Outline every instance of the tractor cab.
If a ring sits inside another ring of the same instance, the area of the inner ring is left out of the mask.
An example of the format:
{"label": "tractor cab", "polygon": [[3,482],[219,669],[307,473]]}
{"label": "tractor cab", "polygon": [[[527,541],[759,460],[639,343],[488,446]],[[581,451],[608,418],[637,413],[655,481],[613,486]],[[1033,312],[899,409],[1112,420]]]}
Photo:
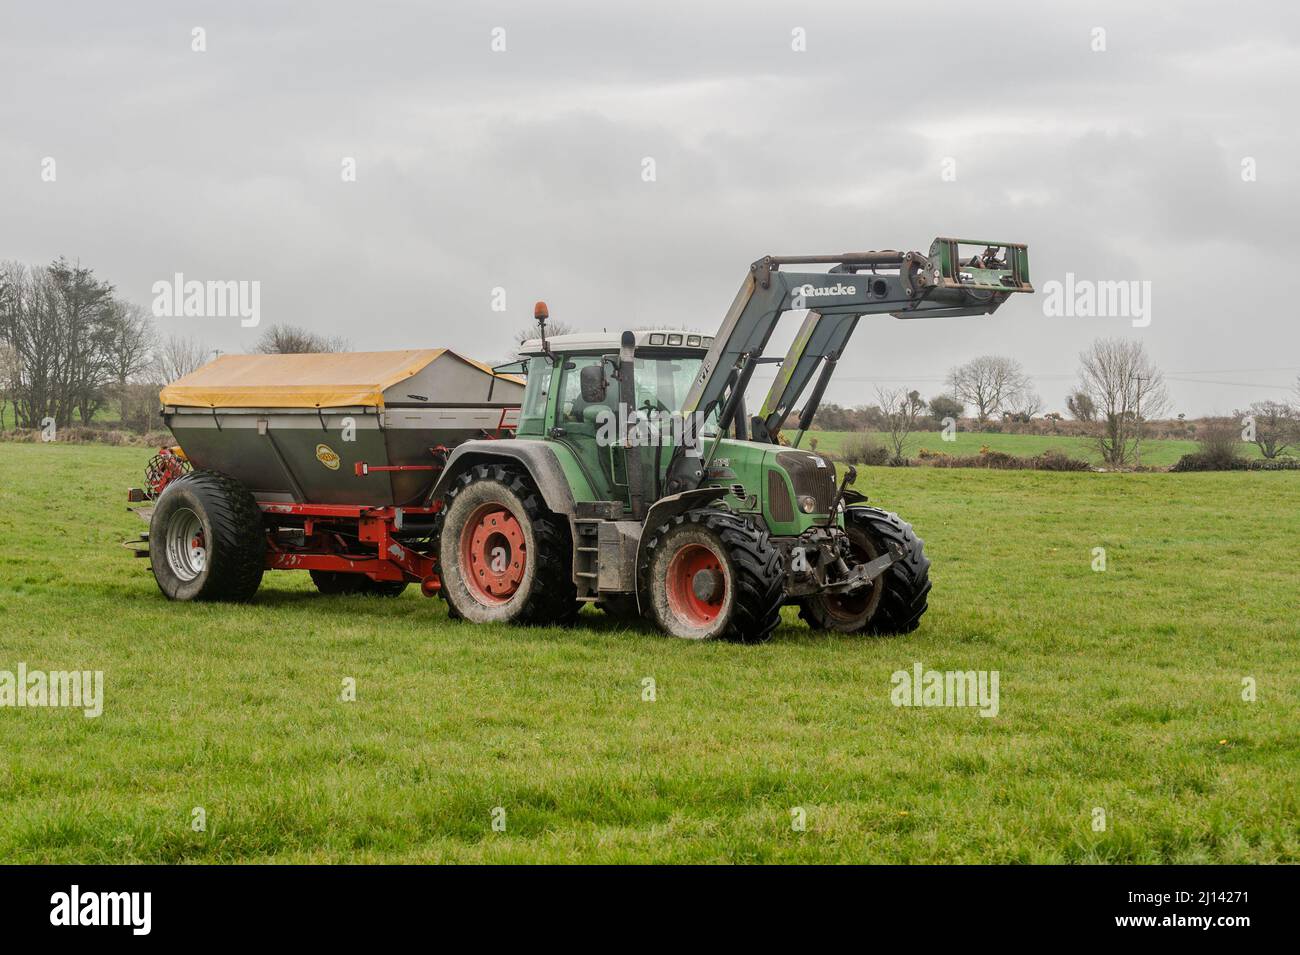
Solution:
{"label": "tractor cab", "polygon": [[560,445],[583,476],[585,486],[600,500],[618,502],[630,513],[663,495],[665,470],[678,448],[694,447],[716,433],[717,414],[686,419],[680,410],[691,387],[698,378],[713,337],[680,330],[656,329],[622,333],[579,333],[523,342],[519,369],[527,378],[516,435],[520,440],[539,439]]}
{"label": "tractor cab", "polygon": [[[762,522],[771,533],[796,536],[817,524],[826,524],[836,506],[838,487],[835,465],[823,456],[781,445],[756,425],[751,439],[743,429],[743,414],[733,416],[733,424],[721,433],[718,426],[720,408],[716,405],[706,414],[681,411],[692,387],[699,378],[714,337],[676,330],[644,330],[624,333],[631,338],[631,376],[621,374],[626,359],[623,335],[605,332],[572,334],[525,342],[520,351],[527,382],[517,434],[520,439],[540,439],[561,444],[581,470],[597,498],[620,503],[627,517],[639,520],[650,505],[668,495],[696,488],[723,488],[729,492],[729,506]],[[629,377],[633,399],[625,404],[620,385]]]}
{"label": "tractor cab", "polygon": [[[593,429],[617,415],[620,396],[616,387],[622,342],[620,334],[600,332],[571,334],[527,341],[520,347],[521,363],[510,366],[528,377],[517,430],[520,435],[547,435],[556,427],[589,426]],[[637,415],[648,424],[679,411],[714,338],[689,332],[667,330],[634,331],[634,398]]]}

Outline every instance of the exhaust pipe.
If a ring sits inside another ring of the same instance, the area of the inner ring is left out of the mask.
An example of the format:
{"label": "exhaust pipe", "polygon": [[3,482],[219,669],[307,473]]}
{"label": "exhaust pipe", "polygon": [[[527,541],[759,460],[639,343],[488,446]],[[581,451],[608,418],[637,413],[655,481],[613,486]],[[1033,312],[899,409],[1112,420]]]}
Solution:
{"label": "exhaust pipe", "polygon": [[644,519],[645,513],[644,491],[639,442],[639,436],[636,432],[635,377],[634,363],[635,359],[635,334],[630,331],[624,331],[621,338],[619,375],[621,411],[627,424],[623,437],[629,494],[633,520],[639,521]]}

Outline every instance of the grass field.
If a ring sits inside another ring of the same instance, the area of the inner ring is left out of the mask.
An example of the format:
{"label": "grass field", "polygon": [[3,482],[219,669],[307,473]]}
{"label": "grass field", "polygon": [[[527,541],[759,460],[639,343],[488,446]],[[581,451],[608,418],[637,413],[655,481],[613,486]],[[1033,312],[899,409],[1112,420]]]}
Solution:
{"label": "grass field", "polygon": [[[1021,456],[1037,456],[1048,450],[1057,450],[1095,465],[1102,464],[1101,456],[1090,439],[1079,437],[957,432],[952,442],[943,441],[939,431],[914,433],[908,436],[905,447],[906,456],[915,457],[920,448],[956,455],[977,455],[982,447]],[[1141,462],[1147,466],[1167,467],[1176,463],[1182,455],[1196,451],[1198,446],[1194,440],[1149,439],[1141,443]],[[802,447],[808,447],[808,440],[814,438],[818,440],[818,448],[835,455],[846,441],[861,438],[855,432],[808,432]],[[1242,442],[1239,446],[1242,455],[1249,458],[1260,457],[1258,446]],[[887,435],[880,433],[869,433],[869,437],[883,446],[888,446]]]}
{"label": "grass field", "polygon": [[[689,644],[585,613],[578,629],[499,629],[448,622],[442,603],[409,593],[398,600],[317,597],[304,574],[269,573],[257,603],[245,607],[167,604],[146,568],[117,545],[142,527],[122,502],[148,455],[141,449],[0,444],[0,668],[104,670],[104,715],[88,720],[77,710],[0,708],[0,857],[7,862],[459,861],[1300,862],[1300,636],[1297,624],[1300,473],[1113,474],[862,468],[859,487],[915,522],[934,561],[932,606],[917,634],[891,640],[830,637],[809,632],[792,614],[769,645]],[[1000,714],[989,719],[968,708],[895,708],[890,675],[919,661],[927,668],[1000,671]],[[1258,701],[1241,700],[1243,677],[1257,680]],[[356,679],[357,701],[340,702],[343,679]],[[1093,547],[1105,547],[1108,570],[1092,571]],[[191,830],[193,808],[205,809],[206,832]],[[657,701],[642,701],[643,678],[655,679]],[[493,807],[505,809],[505,832],[492,830]],[[791,829],[794,808],[806,811],[806,832]],[[1095,807],[1105,809],[1106,831],[1092,829]]]}

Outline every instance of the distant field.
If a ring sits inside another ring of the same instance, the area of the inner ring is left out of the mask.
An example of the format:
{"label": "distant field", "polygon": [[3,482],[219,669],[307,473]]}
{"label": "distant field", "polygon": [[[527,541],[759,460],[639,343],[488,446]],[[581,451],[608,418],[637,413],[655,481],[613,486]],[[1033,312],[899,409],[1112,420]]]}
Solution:
{"label": "distant field", "polygon": [[[907,456],[914,457],[921,448],[961,455],[975,455],[984,446],[1000,451],[1023,456],[1034,456],[1050,449],[1057,449],[1096,465],[1101,465],[1101,457],[1086,438],[958,432],[953,443],[943,441],[939,432],[931,431],[910,435],[906,447]],[[1175,464],[1182,455],[1197,450],[1196,442],[1188,440],[1152,440],[1142,442],[1142,464],[1165,467]],[[812,431],[805,438],[803,446],[807,448],[809,439],[816,439],[820,448],[832,454],[837,453],[845,440],[861,436],[854,432]],[[7,408],[0,416],[0,431],[15,427],[13,409]],[[1241,443],[1241,453],[1247,457],[1260,457],[1256,445]],[[104,420],[117,414],[102,408],[95,418]],[[885,445],[887,436],[879,433],[867,433],[878,442]]]}
{"label": "distant field", "polygon": [[[271,573],[251,606],[169,604],[159,595],[146,564],[117,545],[143,528],[122,502],[148,456],[146,449],[0,443],[0,667],[104,670],[105,712],[96,720],[69,709],[0,709],[0,857],[7,862],[577,861],[600,862],[1300,862],[1300,714],[1295,555],[1300,532],[1300,473],[1114,474],[860,468],[859,487],[915,523],[934,562],[931,608],[917,634],[888,640],[813,634],[789,611],[770,645],[689,644],[586,611],[575,629],[481,627],[448,620],[443,603],[410,592],[398,599],[317,596],[304,573]],[[1000,714],[984,719],[974,710],[891,706],[891,673],[924,667],[1000,671]],[[1258,702],[1242,702],[1242,678],[1257,680]],[[356,679],[357,701],[339,701],[343,678]],[[1106,548],[1107,571],[1092,571],[1093,548]],[[206,810],[206,832],[190,829],[194,806]],[[642,701],[644,678],[656,680],[657,701]],[[505,810],[506,831],[492,831],[493,808]],[[794,809],[806,812],[806,832],[791,829]],[[1106,811],[1106,831],[1092,830],[1094,809]]]}
{"label": "distant field", "polygon": [[[943,441],[940,431],[915,433],[909,436],[906,446],[906,456],[915,457],[920,448],[960,455],[975,455],[984,445],[994,450],[1022,456],[1034,456],[1051,449],[1058,449],[1070,455],[1099,465],[1102,460],[1087,438],[1029,435],[957,432],[954,443]],[[1182,455],[1197,450],[1196,442],[1189,440],[1150,440],[1141,442],[1142,464],[1164,467],[1174,464]],[[803,447],[812,438],[817,439],[819,448],[833,454],[837,453],[845,440],[861,436],[853,432],[811,431],[806,435]],[[1260,457],[1256,445],[1241,443],[1240,450],[1245,457]],[[886,444],[886,434],[869,433],[880,444]]]}

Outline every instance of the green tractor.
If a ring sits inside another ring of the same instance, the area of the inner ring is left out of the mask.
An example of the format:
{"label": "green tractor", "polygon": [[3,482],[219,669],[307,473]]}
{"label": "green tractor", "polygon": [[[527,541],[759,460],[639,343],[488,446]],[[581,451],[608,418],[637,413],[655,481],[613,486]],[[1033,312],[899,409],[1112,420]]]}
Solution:
{"label": "green tractor", "polygon": [[[521,349],[527,382],[515,439],[466,441],[451,454],[430,498],[444,502],[437,531],[441,592],[454,615],[473,622],[566,623],[588,602],[616,615],[647,617],[668,634],[691,639],[766,640],[778,624],[782,605],[795,604],[811,627],[849,633],[900,634],[915,630],[928,605],[929,565],[920,539],[899,516],[867,504],[851,467],[840,476],[830,460],[798,447],[857,322],[865,314],[889,313],[900,319],[989,314],[1014,292],[1031,292],[1026,245],[939,238],[926,255],[894,251],[767,258],[755,261],[715,337],[668,330],[545,337],[546,308],[538,302],[539,336]],[[767,359],[762,352],[785,311],[809,310],[787,356]],[[756,415],[745,407],[745,392],[758,365],[780,362],[776,377]],[[783,265],[830,264],[827,272],[781,271]],[[798,431],[788,443],[781,432],[797,410]]]}

